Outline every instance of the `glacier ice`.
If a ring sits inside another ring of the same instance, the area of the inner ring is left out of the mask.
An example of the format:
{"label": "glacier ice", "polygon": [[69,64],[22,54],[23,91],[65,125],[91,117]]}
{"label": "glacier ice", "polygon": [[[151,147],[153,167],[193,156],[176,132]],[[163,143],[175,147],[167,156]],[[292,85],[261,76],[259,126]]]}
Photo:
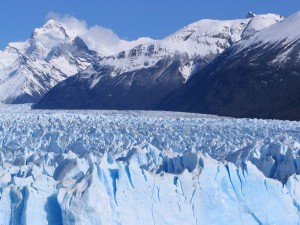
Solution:
{"label": "glacier ice", "polygon": [[228,224],[300,224],[300,122],[223,118],[203,115],[162,112],[122,111],[33,111],[23,106],[0,106],[0,224],[65,224]]}

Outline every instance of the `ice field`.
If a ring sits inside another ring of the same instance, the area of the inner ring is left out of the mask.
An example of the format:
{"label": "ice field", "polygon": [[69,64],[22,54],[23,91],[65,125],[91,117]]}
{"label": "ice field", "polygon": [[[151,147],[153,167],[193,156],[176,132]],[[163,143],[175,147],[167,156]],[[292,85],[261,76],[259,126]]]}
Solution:
{"label": "ice field", "polygon": [[123,111],[47,111],[31,110],[29,105],[15,106],[0,104],[0,224],[48,224],[52,225],[61,224],[179,224],[300,224],[300,122],[225,118],[204,115],[163,112]]}

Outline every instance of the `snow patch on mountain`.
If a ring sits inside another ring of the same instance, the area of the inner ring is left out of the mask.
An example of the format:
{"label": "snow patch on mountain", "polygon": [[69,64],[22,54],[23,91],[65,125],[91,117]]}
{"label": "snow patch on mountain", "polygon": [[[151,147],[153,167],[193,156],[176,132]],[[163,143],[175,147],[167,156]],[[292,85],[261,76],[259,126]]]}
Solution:
{"label": "snow patch on mountain", "polygon": [[42,59],[46,58],[50,51],[56,46],[60,43],[71,41],[71,40],[67,33],[66,32],[65,28],[54,20],[49,20],[42,28],[38,28],[34,30],[30,39],[29,40],[30,46],[26,50],[26,54],[30,54],[31,55],[37,59]]}
{"label": "snow patch on mountain", "polygon": [[74,38],[69,36],[63,26],[55,20],[50,20],[41,28],[35,29],[30,38],[26,41],[22,43],[10,43],[4,51],[0,52],[0,56],[4,56],[0,60],[0,102],[12,103],[35,102],[39,100],[44,94],[59,82],[87,68],[92,62],[100,57],[97,53],[90,50],[78,36]]}
{"label": "snow patch on mountain", "polygon": [[239,48],[238,52],[240,52],[247,48],[251,46],[262,46],[266,44],[269,45],[277,44],[280,46],[288,46],[299,41],[300,35],[297,28],[298,25],[300,20],[300,12],[298,12],[280,21],[272,26],[270,26],[255,35],[248,40],[245,40],[238,44]]}
{"label": "snow patch on mountain", "polygon": [[[159,60],[181,54],[188,55],[191,61],[197,57],[206,60],[208,64],[212,59],[218,55],[233,43],[239,40],[243,31],[250,20],[245,18],[244,20],[224,21],[202,20],[192,24],[178,31],[172,35],[164,39],[137,46],[129,50],[121,52],[114,56],[104,58],[102,64],[112,65],[116,67],[113,77],[118,74],[131,71],[154,66]],[[183,74],[187,79],[189,75]]]}
{"label": "snow patch on mountain", "polygon": [[[115,76],[122,73],[137,70],[143,68],[148,68],[154,66],[159,60],[176,55],[187,55],[191,63],[188,65],[182,65],[181,71],[184,79],[187,80],[196,67],[202,67],[207,64],[233,44],[244,38],[248,38],[261,30],[282,20],[283,17],[273,14],[268,14],[264,15],[255,15],[251,18],[236,20],[201,20],[191,24],[183,28],[162,40],[153,41],[145,44],[141,44],[131,49],[119,52],[118,54],[109,57],[105,57],[101,63],[105,65],[115,66],[115,69],[111,76]],[[202,66],[196,65],[196,62],[203,61]]]}
{"label": "snow patch on mountain", "polygon": [[270,27],[275,24],[285,19],[285,17],[279,15],[273,14],[267,14],[259,15],[253,14],[249,23],[247,27],[244,31],[242,37],[243,39],[248,38],[254,35],[258,32],[261,31],[266,28]]}
{"label": "snow patch on mountain", "polygon": [[42,96],[48,90],[60,81],[66,78],[66,75],[56,68],[42,60],[38,60],[34,59],[24,56],[20,56],[12,65],[6,68],[1,71],[2,73],[0,81],[0,100],[7,101],[5,102],[18,101],[18,96],[24,96],[24,98],[29,97],[28,102],[33,102],[38,99],[38,96]]}
{"label": "snow patch on mountain", "polygon": [[210,53],[214,54],[222,52],[225,48],[229,47],[232,43],[237,41],[241,39],[241,35],[243,31],[251,19],[243,19],[241,20],[230,20],[226,21],[214,20],[201,20],[197,22],[191,24],[187,26],[175,33],[164,39],[162,43],[177,51],[186,52],[191,55],[196,55],[205,56]]}

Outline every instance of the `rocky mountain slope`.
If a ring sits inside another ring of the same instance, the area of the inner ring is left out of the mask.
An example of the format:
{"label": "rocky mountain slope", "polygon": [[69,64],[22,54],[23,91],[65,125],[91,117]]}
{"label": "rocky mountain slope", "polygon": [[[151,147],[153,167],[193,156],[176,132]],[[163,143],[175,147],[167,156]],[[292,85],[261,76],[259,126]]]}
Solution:
{"label": "rocky mountain slope", "polygon": [[89,49],[79,36],[75,34],[68,35],[62,24],[50,19],[42,28],[35,29],[31,36],[27,41],[18,43],[10,43],[4,50],[0,52],[0,102],[9,103],[32,103],[36,102],[51,88],[61,81],[85,69],[92,64],[93,61],[98,61],[100,58],[99,54]]}
{"label": "rocky mountain slope", "polygon": [[104,57],[86,70],[62,82],[45,95],[45,97],[34,107],[39,108],[86,108],[109,109],[149,109],[153,108],[169,94],[183,85],[189,80],[192,75],[200,71],[209,63],[222,53],[226,49],[242,39],[247,39],[262,29],[282,20],[283,17],[272,14],[265,15],[253,15],[249,18],[229,21],[202,20],[189,25],[162,40],[149,42],[121,52],[112,56]]}
{"label": "rocky mountain slope", "polygon": [[300,13],[296,13],[281,22],[270,27],[245,40],[240,41],[227,50],[198,75],[193,77],[187,85],[181,89],[174,92],[160,107],[164,109],[186,111],[201,112],[240,117],[250,117],[300,120],[300,68],[299,64],[300,58],[299,54],[300,46],[300,33],[297,27],[300,22]]}

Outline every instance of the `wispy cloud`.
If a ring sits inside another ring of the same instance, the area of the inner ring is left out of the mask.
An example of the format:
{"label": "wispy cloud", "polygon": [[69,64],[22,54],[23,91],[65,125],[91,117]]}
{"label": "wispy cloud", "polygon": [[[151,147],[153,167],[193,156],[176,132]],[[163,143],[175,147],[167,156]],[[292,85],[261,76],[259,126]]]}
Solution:
{"label": "wispy cloud", "polygon": [[106,55],[114,54],[124,49],[133,47],[133,46],[142,43],[140,42],[150,41],[150,39],[144,38],[139,39],[135,41],[128,41],[120,39],[117,34],[116,34],[110,29],[101,26],[95,25],[91,27],[87,25],[86,21],[78,19],[72,16],[68,15],[63,15],[53,12],[49,12],[46,18],[48,20],[53,19],[57,21],[63,25],[66,30],[67,34],[72,37],[80,36],[86,43],[90,49],[95,50],[100,53]]}

